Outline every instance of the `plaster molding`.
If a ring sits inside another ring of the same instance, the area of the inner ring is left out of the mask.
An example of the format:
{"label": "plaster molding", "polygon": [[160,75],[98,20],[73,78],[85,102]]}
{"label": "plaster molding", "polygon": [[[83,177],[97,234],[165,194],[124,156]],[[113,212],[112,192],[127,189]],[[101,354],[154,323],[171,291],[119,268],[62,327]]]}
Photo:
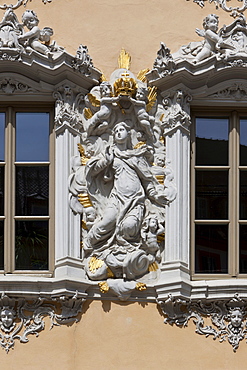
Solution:
{"label": "plaster molding", "polygon": [[[218,9],[220,8],[229,13],[231,13],[230,15],[234,17],[236,17],[240,14],[244,12],[247,8],[247,1],[245,0],[239,0],[244,3],[240,6],[234,6],[236,7],[228,6],[227,3],[230,0],[193,0],[193,2],[200,6],[202,9],[205,5],[206,1],[209,1],[209,3],[214,3],[216,9]],[[185,1],[189,1],[191,0],[187,0]]]}
{"label": "plaster molding", "polygon": [[[17,0],[17,1],[15,5],[11,4],[7,5],[7,4],[0,5],[0,9],[5,10],[11,9],[13,10],[17,9],[21,6],[23,5],[25,7],[28,3],[29,2],[33,1],[31,0]],[[42,2],[45,4],[50,3],[53,1],[51,0],[42,0]]]}
{"label": "plaster molding", "polygon": [[209,96],[210,97],[217,99],[227,99],[239,101],[244,100],[246,101],[247,97],[247,85],[242,83],[234,83],[234,84]]}
{"label": "plaster molding", "polygon": [[55,123],[57,127],[61,126],[65,123],[69,124],[73,128],[79,130],[82,126],[82,112],[85,94],[81,91],[78,92],[78,89],[72,87],[68,84],[64,84],[57,89],[53,94],[56,102],[55,117]]}
{"label": "plaster molding", "polygon": [[91,58],[89,54],[88,53],[88,47],[81,44],[78,49],[75,57],[72,61],[72,66],[74,69],[75,70],[81,73],[87,75],[85,76],[89,76],[91,75],[91,71],[93,67],[93,63]]}
{"label": "plaster molding", "polygon": [[[232,299],[216,300],[209,300],[205,299],[196,301],[183,299],[178,299],[169,295],[167,299],[163,301],[158,301],[163,313],[167,316],[165,323],[172,325],[174,324],[181,327],[187,325],[191,318],[196,326],[196,333],[207,337],[211,336],[214,340],[218,339],[220,342],[227,341],[232,346],[234,353],[238,348],[241,340],[247,339],[246,318],[247,320],[247,300],[242,298],[236,293]],[[210,318],[210,319],[213,326],[205,324],[205,318]]]}
{"label": "plaster molding", "polygon": [[71,298],[62,297],[53,299],[51,303],[40,297],[38,299],[30,301],[23,298],[11,298],[3,293],[0,302],[0,345],[7,353],[14,348],[16,341],[23,343],[29,342],[28,335],[34,335],[38,337],[40,332],[45,329],[45,317],[49,317],[50,321],[50,330],[54,327],[78,321],[77,315],[81,312],[84,299],[77,298],[76,295]]}
{"label": "plaster molding", "polygon": [[37,90],[36,90],[30,86],[27,85],[20,82],[20,81],[10,78],[3,78],[5,79],[0,79],[0,92],[10,95],[17,93],[30,93],[37,92]]}

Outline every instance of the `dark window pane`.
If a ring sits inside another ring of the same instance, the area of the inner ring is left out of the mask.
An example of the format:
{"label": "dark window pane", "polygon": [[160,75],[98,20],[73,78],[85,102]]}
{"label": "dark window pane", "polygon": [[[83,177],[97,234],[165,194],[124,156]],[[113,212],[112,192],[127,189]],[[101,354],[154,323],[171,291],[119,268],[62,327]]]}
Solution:
{"label": "dark window pane", "polygon": [[48,270],[48,221],[16,221],[15,252],[16,270]]}
{"label": "dark window pane", "polygon": [[16,161],[49,161],[49,113],[16,113]]}
{"label": "dark window pane", "polygon": [[4,222],[2,219],[0,222],[0,270],[3,270],[4,268]]}
{"label": "dark window pane", "polygon": [[196,225],[195,232],[195,273],[228,273],[228,225]]}
{"label": "dark window pane", "polygon": [[221,219],[228,219],[228,171],[205,171],[198,170],[196,173],[196,219],[212,219],[216,220]]}
{"label": "dark window pane", "polygon": [[27,167],[21,166],[16,166],[16,215],[20,216],[25,215],[48,215],[48,208],[49,186],[49,170],[48,166],[31,166]]}
{"label": "dark window pane", "polygon": [[241,119],[240,122],[240,165],[245,166],[247,165],[247,119]]}
{"label": "dark window pane", "polygon": [[196,118],[196,165],[228,165],[228,138],[229,124],[227,118]]}
{"label": "dark window pane", "polygon": [[4,215],[4,167],[0,166],[0,215]]}
{"label": "dark window pane", "polygon": [[239,272],[242,273],[247,273],[247,225],[240,225],[240,229],[239,236],[240,240],[239,241],[239,246],[240,250],[239,257]]}
{"label": "dark window pane", "polygon": [[247,219],[247,171],[240,171],[240,219]]}
{"label": "dark window pane", "polygon": [[4,153],[5,151],[5,115],[4,113],[0,113],[0,161],[4,161],[5,157]]}

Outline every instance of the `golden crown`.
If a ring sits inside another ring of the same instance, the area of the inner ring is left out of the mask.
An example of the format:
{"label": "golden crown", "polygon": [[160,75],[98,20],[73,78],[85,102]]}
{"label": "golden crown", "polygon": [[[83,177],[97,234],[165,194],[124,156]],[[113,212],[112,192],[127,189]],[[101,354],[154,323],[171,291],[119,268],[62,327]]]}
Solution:
{"label": "golden crown", "polygon": [[123,77],[118,78],[114,83],[113,88],[114,86],[114,94],[115,96],[122,95],[127,96],[131,96],[135,95],[137,89],[137,85],[135,79],[129,77],[129,73],[127,71],[121,75]]}

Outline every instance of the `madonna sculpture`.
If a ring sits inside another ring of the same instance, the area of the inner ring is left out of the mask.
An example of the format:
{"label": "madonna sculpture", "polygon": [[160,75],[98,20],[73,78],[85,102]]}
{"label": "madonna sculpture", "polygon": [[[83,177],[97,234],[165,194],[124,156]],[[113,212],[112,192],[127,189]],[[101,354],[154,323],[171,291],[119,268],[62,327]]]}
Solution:
{"label": "madonna sculpture", "polygon": [[[80,154],[72,158],[72,173],[69,179],[70,199],[70,205],[73,211],[82,215],[82,255],[88,280],[97,281],[102,292],[106,292],[110,289],[122,299],[126,299],[134,288],[141,290],[145,288],[145,277],[158,269],[158,265],[161,261],[164,247],[165,215],[165,206],[177,196],[171,167],[165,169],[165,148],[163,142],[163,125],[161,121],[155,122],[156,98],[154,90],[148,87],[142,73],[137,79],[127,68],[128,57],[123,53],[119,70],[114,71],[109,82],[105,81],[91,90],[85,100],[87,106],[84,110],[84,131],[81,136],[81,142],[78,146]],[[162,157],[162,162],[156,159]]]}

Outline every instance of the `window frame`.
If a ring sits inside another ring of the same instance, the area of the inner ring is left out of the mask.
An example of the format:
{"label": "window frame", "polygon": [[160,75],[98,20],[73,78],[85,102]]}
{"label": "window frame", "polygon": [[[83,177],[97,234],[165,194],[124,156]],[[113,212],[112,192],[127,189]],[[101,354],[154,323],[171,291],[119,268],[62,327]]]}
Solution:
{"label": "window frame", "polygon": [[[191,253],[190,263],[191,265],[191,280],[198,280],[206,279],[207,280],[240,278],[242,279],[247,277],[247,273],[239,273],[239,224],[247,224],[247,220],[240,220],[239,208],[240,204],[240,170],[243,169],[247,171],[247,166],[240,166],[240,125],[239,123],[241,118],[247,117],[247,109],[235,107],[196,107],[192,109],[191,119],[192,117],[191,134],[191,223]],[[195,184],[196,170],[205,169],[219,170],[224,168],[229,170],[228,179],[228,219],[220,220],[196,220],[195,215]],[[195,224],[225,224],[229,225],[228,234],[228,273],[195,273]],[[228,160],[228,166],[206,166],[196,165],[195,161],[196,157],[196,149],[195,122],[198,117],[213,118],[229,118],[229,137]]]}
{"label": "window frame", "polygon": [[[55,227],[55,139],[54,116],[54,105],[50,103],[44,104],[6,102],[0,106],[0,112],[5,112],[5,160],[2,164],[5,166],[4,185],[4,189],[8,189],[8,192],[4,191],[4,266],[4,270],[0,270],[0,274],[7,274],[39,276],[52,276],[54,271]],[[49,166],[49,212],[48,216],[15,216],[15,167],[23,164],[26,166],[38,166],[44,164]],[[48,220],[49,224],[48,249],[48,270],[20,270],[15,269],[15,220],[36,220]],[[30,161],[19,162],[15,161],[15,148],[16,118],[16,113],[49,113],[49,162],[28,162]]]}

